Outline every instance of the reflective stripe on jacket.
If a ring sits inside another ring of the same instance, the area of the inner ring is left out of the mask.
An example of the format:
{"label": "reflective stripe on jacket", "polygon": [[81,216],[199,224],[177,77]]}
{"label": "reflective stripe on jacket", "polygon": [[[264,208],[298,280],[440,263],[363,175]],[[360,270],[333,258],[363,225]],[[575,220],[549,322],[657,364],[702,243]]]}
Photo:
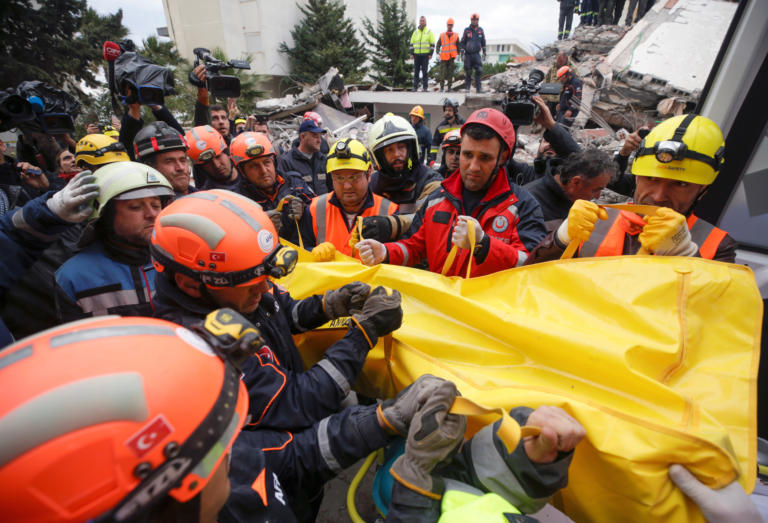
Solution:
{"label": "reflective stripe on jacket", "polygon": [[411,54],[429,54],[431,55],[434,49],[435,39],[431,30],[426,27],[422,30],[417,27],[412,34],[410,42],[410,50]]}
{"label": "reflective stripe on jacket", "polygon": [[459,41],[458,36],[455,32],[451,32],[450,35],[446,32],[440,34],[439,46],[440,58],[443,61],[447,61],[458,56],[458,43]]}
{"label": "reflective stripe on jacket", "polygon": [[[638,220],[630,213],[610,208],[605,208],[610,218],[598,221],[588,241],[582,243],[579,249],[579,257],[614,256],[636,253],[637,249],[632,252],[624,252],[630,248],[626,243],[627,236],[637,236],[643,229],[634,223]],[[691,234],[691,240],[699,246],[699,256],[706,259],[714,259],[720,245],[727,233],[711,224],[691,214],[687,219],[687,224]]]}
{"label": "reflective stripe on jacket", "polygon": [[[311,215],[313,231],[316,239],[316,245],[327,241],[332,243],[338,251],[348,256],[352,256],[352,249],[348,243],[352,232],[342,210],[338,205],[334,193],[327,193],[313,199],[309,207],[309,211]],[[375,216],[385,216],[394,214],[398,210],[398,205],[378,195],[372,195],[369,191],[372,197],[372,204],[362,209],[358,216],[364,217]]]}

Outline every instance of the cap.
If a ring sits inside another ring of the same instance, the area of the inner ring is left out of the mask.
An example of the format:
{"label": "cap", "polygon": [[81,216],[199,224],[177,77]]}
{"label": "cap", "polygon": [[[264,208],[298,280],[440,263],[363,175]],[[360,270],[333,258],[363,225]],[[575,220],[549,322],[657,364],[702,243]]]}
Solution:
{"label": "cap", "polygon": [[301,133],[305,132],[322,133],[326,133],[326,130],[322,129],[323,128],[317,126],[313,120],[307,119],[302,122],[299,128],[298,132]]}

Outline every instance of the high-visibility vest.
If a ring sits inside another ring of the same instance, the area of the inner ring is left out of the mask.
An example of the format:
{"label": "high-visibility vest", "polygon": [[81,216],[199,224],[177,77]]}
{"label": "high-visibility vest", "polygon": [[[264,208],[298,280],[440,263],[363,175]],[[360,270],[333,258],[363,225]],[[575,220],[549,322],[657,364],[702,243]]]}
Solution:
{"label": "high-visibility vest", "polygon": [[440,58],[443,62],[451,59],[457,57],[458,53],[458,35],[453,31],[449,37],[447,31],[440,34]]}
{"label": "high-visibility vest", "polygon": [[[615,209],[605,208],[609,216],[609,220],[599,220],[596,224],[590,238],[580,246],[579,253],[580,257],[616,256],[624,254],[625,235],[634,233],[641,230],[622,214],[627,211],[619,211]],[[699,246],[699,253],[702,258],[713,259],[721,242],[728,233],[691,214],[687,219],[687,225],[691,234],[691,240]]]}
{"label": "high-visibility vest", "polygon": [[434,36],[431,30],[425,27],[422,31],[417,27],[412,34],[411,41],[410,41],[414,54],[429,54],[434,44]]}
{"label": "high-visibility vest", "polygon": [[[331,242],[338,251],[348,256],[352,256],[352,249],[348,242],[353,231],[348,228],[346,219],[341,209],[336,205],[329,203],[329,198],[335,193],[331,192],[315,197],[310,204],[309,208],[312,220],[313,231],[316,239],[316,245],[325,242]],[[398,205],[374,193],[373,198],[373,205],[363,210],[359,215],[363,217],[374,216],[384,216],[394,214],[398,209]]]}
{"label": "high-visibility vest", "polygon": [[495,493],[484,493],[472,487],[450,479],[446,479],[446,489],[441,500],[441,515],[437,523],[464,523],[477,521],[492,522],[512,521],[511,517],[522,514],[517,508],[499,495]]}

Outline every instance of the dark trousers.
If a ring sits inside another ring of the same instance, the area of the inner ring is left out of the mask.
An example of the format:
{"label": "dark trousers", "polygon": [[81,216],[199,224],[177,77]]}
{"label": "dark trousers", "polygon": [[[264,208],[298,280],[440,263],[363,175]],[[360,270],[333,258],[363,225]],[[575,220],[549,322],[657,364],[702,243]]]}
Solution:
{"label": "dark trousers", "polygon": [[633,22],[633,18],[636,6],[638,14],[635,22],[640,20],[644,14],[646,10],[646,6],[647,0],[629,0],[629,6],[627,16],[625,20],[625,25],[631,25]]}
{"label": "dark trousers", "polygon": [[469,91],[471,84],[472,71],[475,71],[475,84],[477,93],[481,91],[482,60],[480,53],[466,53],[465,56],[464,66],[465,74],[465,90]]}
{"label": "dark trousers", "polygon": [[448,90],[450,91],[453,83],[454,73],[454,58],[450,58],[449,60],[442,60],[440,63],[440,89],[443,90],[445,82],[449,83],[448,84]]}
{"label": "dark trousers", "polygon": [[426,92],[428,85],[428,76],[429,54],[426,53],[422,54],[414,54],[414,79],[413,90],[417,92],[419,81],[419,74],[421,70],[423,88]]}
{"label": "dark trousers", "polygon": [[599,0],[599,4],[598,23],[601,25],[610,25],[612,21],[614,8],[615,0]]}
{"label": "dark trousers", "polygon": [[565,39],[569,37],[571,29],[574,6],[567,0],[565,0],[560,3],[560,7],[558,31],[558,40]]}
{"label": "dark trousers", "polygon": [[599,0],[582,0],[581,5],[581,23],[584,25],[598,25]]}
{"label": "dark trousers", "polygon": [[614,12],[612,16],[612,25],[618,25],[620,20],[621,16],[626,0],[616,0],[614,6]]}

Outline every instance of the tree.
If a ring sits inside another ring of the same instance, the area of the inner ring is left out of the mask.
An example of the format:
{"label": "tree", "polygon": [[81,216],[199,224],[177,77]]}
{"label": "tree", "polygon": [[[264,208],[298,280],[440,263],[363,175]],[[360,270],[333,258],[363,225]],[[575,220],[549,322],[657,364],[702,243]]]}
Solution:
{"label": "tree", "polygon": [[353,81],[361,79],[365,72],[363,65],[367,57],[364,46],[359,40],[351,20],[346,17],[346,5],[340,0],[307,0],[306,6],[298,6],[304,17],[291,31],[294,46],[290,47],[283,41],[280,45],[280,52],[288,55],[292,76],[297,82],[313,83],[331,67],[335,66],[346,79]]}
{"label": "tree", "polygon": [[0,54],[0,88],[14,87],[24,80],[42,80],[56,87],[63,88],[84,101],[89,98],[80,85],[94,88],[99,85],[96,75],[99,65],[103,62],[101,47],[105,39],[119,39],[127,35],[127,29],[122,24],[122,11],[118,10],[115,14],[102,16],[86,6],[86,0],[3,0],[0,4],[0,40],[3,44]]}
{"label": "tree", "polygon": [[371,75],[377,82],[393,87],[408,87],[412,85],[413,77],[413,67],[406,63],[410,55],[409,50],[410,37],[415,29],[415,24],[408,19],[404,0],[382,0],[378,2],[379,10],[379,16],[376,26],[367,18],[363,20],[365,31],[363,37],[369,49],[369,57],[372,63],[372,70]]}

